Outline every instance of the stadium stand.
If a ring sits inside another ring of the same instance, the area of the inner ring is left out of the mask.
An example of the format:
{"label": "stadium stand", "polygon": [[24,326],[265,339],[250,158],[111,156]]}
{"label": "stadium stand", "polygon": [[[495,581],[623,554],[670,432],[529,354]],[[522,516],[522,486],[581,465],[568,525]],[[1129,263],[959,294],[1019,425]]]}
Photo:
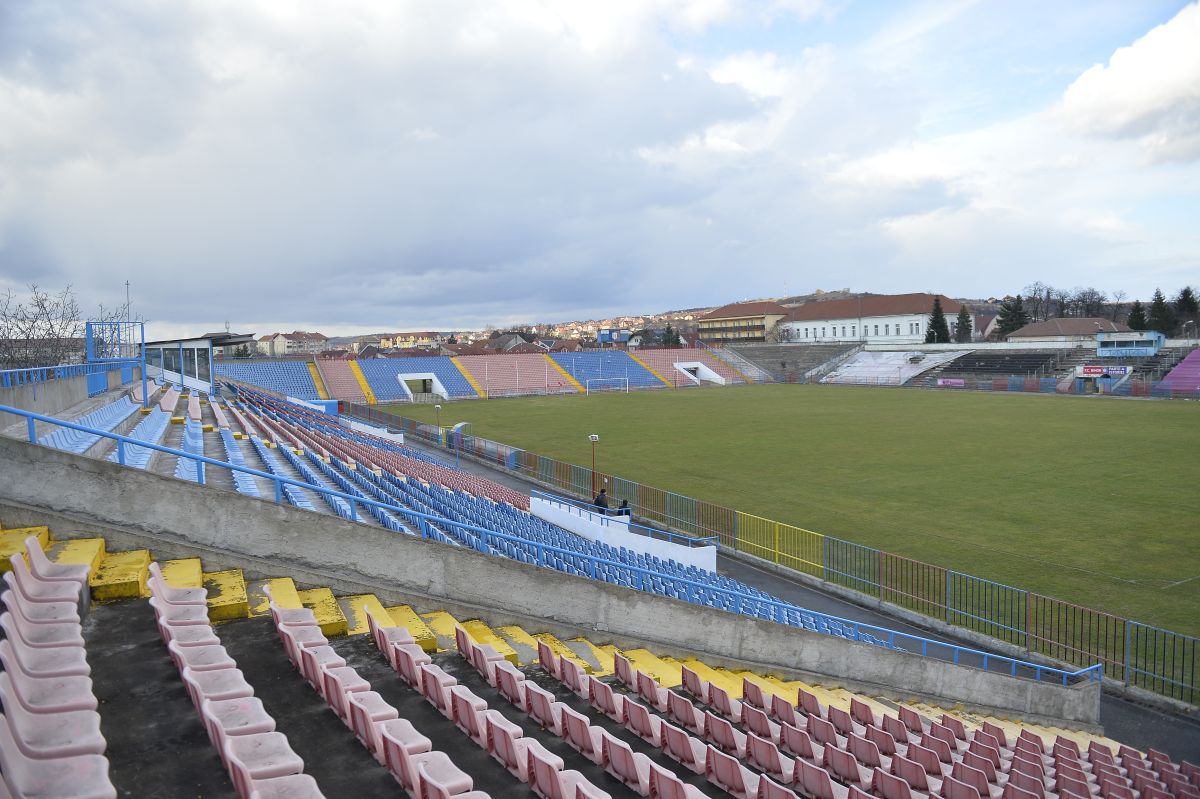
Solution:
{"label": "stadium stand", "polygon": [[727,347],[769,373],[779,382],[799,382],[807,372],[852,349],[859,345],[842,343],[830,344],[764,344],[729,344]]}
{"label": "stadium stand", "polygon": [[477,398],[477,393],[450,358],[438,356],[417,356],[415,357],[366,359],[357,362],[378,402],[406,401],[412,398],[402,385],[398,376],[404,374],[434,374],[451,398]]}
{"label": "stadium stand", "polygon": [[[104,406],[77,419],[79,424],[100,430],[111,431],[133,414],[140,406],[127,397],[121,397]],[[40,438],[38,443],[82,455],[100,440],[100,436],[63,428],[57,428],[48,434]]]}
{"label": "stadium stand", "polygon": [[217,361],[214,365],[216,375],[260,386],[278,393],[306,400],[318,400],[319,396],[306,361],[298,360],[263,360],[229,361]]}
{"label": "stadium stand", "polygon": [[942,374],[978,374],[1001,375],[1052,376],[1055,372],[1058,353],[1050,351],[1009,350],[1011,351],[974,351],[955,360],[941,368]]}
{"label": "stadium stand", "polygon": [[625,351],[611,350],[585,351],[570,353],[554,353],[549,356],[584,387],[591,381],[601,381],[616,378],[628,380],[628,388],[663,388],[663,382],[647,369],[632,359]]}
{"label": "stadium stand", "polygon": [[458,362],[470,373],[487,397],[513,396],[531,394],[577,393],[577,389],[545,356],[538,354],[499,354],[495,355],[471,355],[458,357]]}
{"label": "stadium stand", "polygon": [[927,353],[914,351],[908,352],[875,352],[863,351],[857,353],[821,379],[822,383],[899,386],[940,365],[946,364],[967,354],[962,351]]}
{"label": "stadium stand", "polygon": [[1186,392],[1193,392],[1200,391],[1200,349],[1194,350],[1175,366],[1163,379],[1158,388],[1173,392],[1179,391]]}
{"label": "stadium stand", "polygon": [[730,366],[707,351],[699,348],[679,348],[669,349],[639,348],[635,353],[637,358],[660,375],[669,384],[676,387],[694,385],[694,381],[681,374],[674,364],[685,362],[701,362],[729,383],[745,383],[744,377]]}
{"label": "stadium stand", "polygon": [[318,359],[315,363],[320,372],[330,396],[334,399],[362,404],[366,404],[366,397],[355,376],[351,369],[348,361],[340,359]]}
{"label": "stadium stand", "polygon": [[[566,640],[539,630],[538,620],[505,627],[407,604],[386,605],[373,593],[338,596],[326,587],[301,588],[287,575],[248,580],[239,568],[209,572],[195,556],[157,562],[149,550],[111,551],[102,538],[55,541],[44,527],[0,531],[0,539],[19,539],[0,620],[7,639],[1,643],[0,766],[5,787],[13,796],[108,797],[116,795],[282,797],[408,795],[476,799],[532,790],[542,797],[653,797],[698,799],[724,791],[746,799],[913,797],[1027,799],[1026,792],[1044,799],[1196,799],[1200,768],[1153,750],[1143,752],[1094,734],[922,704],[879,699],[839,687],[708,665],[701,659],[597,643],[594,635]],[[18,590],[27,573],[67,599],[91,592],[90,624],[43,622],[38,630],[19,614],[30,605]],[[24,708],[17,682],[64,707]],[[166,735],[172,748],[169,768],[145,760]],[[71,643],[38,648],[48,635]],[[51,680],[59,690],[48,695],[38,681]],[[29,672],[74,676],[28,677]]]}

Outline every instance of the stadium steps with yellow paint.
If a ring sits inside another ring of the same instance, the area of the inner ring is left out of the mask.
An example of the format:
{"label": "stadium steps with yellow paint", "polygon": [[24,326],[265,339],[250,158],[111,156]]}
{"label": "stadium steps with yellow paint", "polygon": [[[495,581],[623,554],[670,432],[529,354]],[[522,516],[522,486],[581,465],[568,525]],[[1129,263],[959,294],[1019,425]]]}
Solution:
{"label": "stadium steps with yellow paint", "polygon": [[[341,724],[319,723],[323,730],[303,743],[313,748],[301,752],[298,737],[312,718],[331,720],[321,705],[292,706],[318,695],[310,691],[283,694],[282,674],[297,684],[269,622],[268,592],[281,607],[311,607],[321,629],[340,655],[363,670],[362,660],[373,657],[376,671],[393,691],[396,675],[380,666],[368,633],[367,613],[389,625],[405,627],[422,649],[466,683],[462,668],[457,670],[455,631],[460,626],[475,642],[487,644],[533,679],[545,678],[535,666],[540,641],[598,679],[611,679],[618,691],[635,692],[613,677],[616,654],[623,655],[634,669],[649,674],[660,686],[679,689],[685,666],[737,699],[743,696],[743,679],[795,702],[798,688],[814,693],[820,703],[848,710],[854,698],[878,713],[896,714],[901,703],[931,722],[951,715],[969,729],[977,729],[987,720],[1014,735],[1027,727],[1049,741],[1059,734],[1076,741],[1084,750],[1093,739],[1114,747],[1113,741],[1089,733],[1041,726],[971,713],[961,708],[945,708],[864,695],[834,684],[821,685],[710,665],[695,657],[673,657],[642,647],[621,650],[599,637],[576,637],[568,641],[526,625],[493,626],[479,618],[457,618],[449,611],[402,605],[389,606],[373,594],[337,594],[328,587],[299,586],[288,576],[247,579],[241,569],[228,569],[195,557],[159,560],[164,578],[177,587],[207,589],[209,617],[227,648],[307,765],[311,760],[320,784],[345,787],[325,795],[379,795],[361,784],[377,778],[373,758],[364,758],[358,768],[325,751],[339,751],[329,736],[347,734]],[[144,759],[133,738],[150,747],[157,738],[144,726],[146,710],[137,708],[138,690],[179,690],[179,715],[192,719],[194,712],[181,687],[145,676],[144,671],[166,661],[168,678],[171,665],[144,600],[153,553],[147,549],[111,552],[102,537],[56,541],[47,527],[0,529],[0,554],[23,555],[26,539],[32,535],[56,562],[87,564],[93,604],[89,616],[89,656],[99,696],[107,697],[100,710],[109,748],[122,754],[113,759],[114,783],[132,779],[138,795],[182,795],[161,790],[169,775],[137,773],[123,758]],[[146,627],[146,636],[130,650],[124,640],[139,623]],[[120,658],[104,650],[105,636],[113,636]],[[117,629],[106,626],[113,618],[134,619]],[[197,781],[213,780],[211,761]],[[202,751],[207,742],[200,727],[195,743]],[[127,723],[115,722],[124,714],[131,716]],[[180,769],[188,771],[186,751]],[[143,684],[161,686],[154,689],[138,689]],[[372,682],[372,690],[386,690]]]}
{"label": "stadium steps with yellow paint", "polygon": [[329,400],[331,397],[326,387],[321,373],[316,363],[311,361],[307,365],[320,400]]}
{"label": "stadium steps with yellow paint", "polygon": [[355,359],[347,362],[348,367],[358,383],[359,386],[367,403],[371,405],[378,404],[378,401],[358,363]]}
{"label": "stadium steps with yellow paint", "polygon": [[487,392],[470,372],[457,356],[452,356],[451,361],[476,393],[478,397],[487,399]]}

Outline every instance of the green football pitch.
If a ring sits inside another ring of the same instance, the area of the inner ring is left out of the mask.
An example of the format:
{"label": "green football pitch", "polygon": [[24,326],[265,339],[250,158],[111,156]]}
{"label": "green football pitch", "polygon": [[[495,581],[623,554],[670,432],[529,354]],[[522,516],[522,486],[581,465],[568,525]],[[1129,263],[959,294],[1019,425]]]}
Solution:
{"label": "green football pitch", "polygon": [[[588,434],[598,434],[597,469],[646,484],[1188,634],[1200,635],[1200,403],[1180,401],[1122,400],[1025,394],[931,392],[831,386],[768,385],[676,391],[651,391],[442,403],[440,423],[471,422],[472,434],[587,467],[592,459]],[[434,406],[405,404],[384,409],[429,423],[435,420]]]}

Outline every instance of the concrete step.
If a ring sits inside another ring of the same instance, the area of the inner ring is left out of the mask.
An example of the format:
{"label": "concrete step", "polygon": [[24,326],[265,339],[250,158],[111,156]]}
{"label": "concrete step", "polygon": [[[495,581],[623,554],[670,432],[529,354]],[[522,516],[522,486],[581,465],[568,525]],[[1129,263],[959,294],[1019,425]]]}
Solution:
{"label": "concrete step", "polygon": [[337,601],[340,608],[347,621],[347,635],[357,635],[369,632],[369,624],[367,616],[367,609],[378,619],[387,619],[387,612],[378,598],[373,594],[362,594],[338,597]]}
{"label": "concrete step", "polygon": [[[298,608],[302,606],[294,581],[290,578],[265,578],[248,581],[246,584],[249,607],[249,615],[253,617],[266,615],[270,613],[269,604],[270,598],[274,599],[276,605],[282,608]],[[266,588],[270,588],[271,598],[267,596]]]}
{"label": "concrete step", "polygon": [[101,601],[140,597],[148,595],[147,584],[151,554],[148,549],[106,553],[90,582],[93,599]]}
{"label": "concrete step", "polygon": [[89,570],[89,579],[98,571],[100,564],[106,553],[106,544],[103,538],[95,537],[91,538],[70,539],[61,541],[51,541],[47,554],[50,559],[58,563],[87,565]]}
{"label": "concrete step", "polygon": [[421,648],[428,653],[437,652],[437,637],[417,612],[407,605],[389,607],[385,608],[392,621],[393,625],[407,628],[410,635]]}
{"label": "concrete step", "polygon": [[0,575],[11,569],[10,556],[25,553],[25,539],[32,536],[38,539],[44,550],[50,541],[48,528],[44,526],[36,527],[11,528],[0,532]]}
{"label": "concrete step", "polygon": [[197,588],[203,586],[203,572],[200,558],[186,558],[162,562],[160,566],[163,576],[167,583],[178,588]]}
{"label": "concrete step", "polygon": [[303,606],[311,609],[316,617],[317,623],[326,637],[342,636],[347,634],[348,622],[331,590],[327,588],[316,588],[298,591],[297,594]]}

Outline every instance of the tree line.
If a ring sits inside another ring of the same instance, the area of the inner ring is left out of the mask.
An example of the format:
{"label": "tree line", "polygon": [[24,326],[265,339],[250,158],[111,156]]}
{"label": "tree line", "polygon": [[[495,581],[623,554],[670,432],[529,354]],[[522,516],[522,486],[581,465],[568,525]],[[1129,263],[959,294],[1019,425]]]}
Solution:
{"label": "tree line", "polygon": [[997,321],[997,332],[1002,338],[1028,324],[1058,318],[1104,318],[1127,324],[1131,329],[1156,331],[1168,337],[1195,335],[1200,316],[1195,288],[1185,285],[1170,299],[1157,287],[1148,305],[1138,299],[1126,304],[1127,294],[1122,291],[1113,292],[1111,297],[1103,291],[1091,287],[1068,290],[1052,287],[1036,281],[1017,295],[1005,299],[1001,304]]}
{"label": "tree line", "polygon": [[[85,357],[85,323],[70,284],[55,294],[45,290],[37,284],[28,284],[28,296],[19,297],[10,290],[0,293],[0,368],[9,369],[32,368],[82,362]],[[115,309],[106,309],[102,304],[92,321],[117,321],[127,318],[128,306],[123,304]]]}

